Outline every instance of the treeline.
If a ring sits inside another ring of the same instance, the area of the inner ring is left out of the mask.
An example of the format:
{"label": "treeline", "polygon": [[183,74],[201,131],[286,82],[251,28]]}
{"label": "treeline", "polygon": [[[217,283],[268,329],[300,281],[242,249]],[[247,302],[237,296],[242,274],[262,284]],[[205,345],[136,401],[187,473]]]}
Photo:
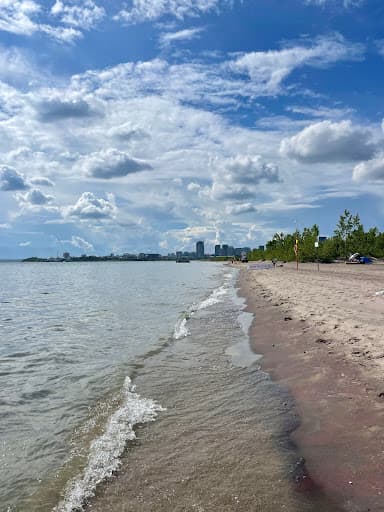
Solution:
{"label": "treeline", "polygon": [[375,227],[365,231],[358,214],[354,215],[345,209],[337,224],[332,237],[320,241],[318,249],[314,246],[319,236],[319,228],[316,224],[309,228],[304,228],[302,232],[298,231],[291,234],[276,233],[271,240],[266,243],[265,250],[254,249],[248,256],[249,260],[275,259],[285,261],[295,261],[296,257],[294,248],[297,240],[299,262],[314,262],[318,257],[321,262],[330,262],[339,258],[347,259],[351,254],[358,253],[362,255],[378,258],[384,258],[384,232],[381,232]]}

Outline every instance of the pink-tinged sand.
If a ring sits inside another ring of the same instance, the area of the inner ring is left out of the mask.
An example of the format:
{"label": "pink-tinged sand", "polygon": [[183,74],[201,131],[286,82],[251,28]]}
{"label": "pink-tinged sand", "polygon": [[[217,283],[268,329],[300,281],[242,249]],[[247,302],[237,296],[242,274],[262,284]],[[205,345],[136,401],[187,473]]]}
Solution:
{"label": "pink-tinged sand", "polygon": [[262,366],[271,373],[273,379],[287,385],[295,399],[302,426],[293,433],[293,438],[305,459],[310,478],[348,512],[384,511],[384,295],[376,294],[384,289],[384,265],[351,266],[343,264],[321,265],[319,273],[313,264],[300,265],[298,272],[294,263],[267,270],[243,270],[241,277],[242,289],[248,299],[248,307],[257,315],[250,332],[254,350],[264,355]]}

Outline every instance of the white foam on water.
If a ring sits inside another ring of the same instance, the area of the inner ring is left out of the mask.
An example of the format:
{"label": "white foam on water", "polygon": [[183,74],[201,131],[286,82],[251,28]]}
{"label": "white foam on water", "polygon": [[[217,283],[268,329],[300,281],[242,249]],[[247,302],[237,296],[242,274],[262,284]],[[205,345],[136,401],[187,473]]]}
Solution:
{"label": "white foam on water", "polygon": [[175,326],[174,333],[174,338],[177,340],[186,337],[190,334],[188,329],[187,326],[187,319],[188,318],[184,317],[177,322]]}
{"label": "white foam on water", "polygon": [[206,299],[201,302],[198,307],[199,310],[207,308],[222,301],[222,297],[227,294],[227,290],[224,286],[220,286],[212,292],[210,296]]}
{"label": "white foam on water", "polygon": [[[222,301],[222,297],[227,294],[228,290],[227,285],[223,285],[215,289],[214,289],[209,297],[205,299],[198,305],[194,304],[191,306],[183,318],[179,319],[175,326],[173,335],[174,339],[178,340],[182,338],[187,337],[190,333],[187,327],[187,323],[190,317],[193,316],[196,311],[207,308]],[[225,281],[229,281],[232,280],[234,273],[225,273],[224,276]]]}
{"label": "white foam on water", "polygon": [[110,417],[103,434],[91,443],[87,465],[83,473],[70,482],[66,489],[63,501],[53,509],[53,512],[71,512],[84,510],[86,501],[94,495],[97,485],[111,476],[119,467],[121,463],[120,457],[124,450],[127,442],[136,438],[134,430],[135,425],[156,420],[157,413],[166,410],[151,399],[143,398],[135,392],[135,386],[131,384],[131,379],[127,377],[124,384],[123,391],[124,400],[120,408]]}
{"label": "white foam on water", "polygon": [[384,295],[384,290],[382,290],[375,293],[376,296],[380,296]]}

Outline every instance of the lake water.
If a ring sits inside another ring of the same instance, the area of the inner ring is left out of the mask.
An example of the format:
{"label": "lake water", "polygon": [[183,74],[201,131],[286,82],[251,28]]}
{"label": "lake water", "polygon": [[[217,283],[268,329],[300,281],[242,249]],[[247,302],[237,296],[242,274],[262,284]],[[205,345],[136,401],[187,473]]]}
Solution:
{"label": "lake water", "polygon": [[0,263],[0,330],[0,510],[27,512],[67,512],[84,510],[91,501],[92,510],[111,511],[211,510],[316,511],[334,510],[321,495],[298,494],[293,483],[299,455],[289,441],[289,431],[296,427],[298,420],[287,392],[273,384],[259,366],[259,356],[249,349],[247,332],[252,316],[244,311],[244,302],[235,294],[236,271],[220,264],[195,262],[177,265],[171,262],[84,262],[78,263]]}

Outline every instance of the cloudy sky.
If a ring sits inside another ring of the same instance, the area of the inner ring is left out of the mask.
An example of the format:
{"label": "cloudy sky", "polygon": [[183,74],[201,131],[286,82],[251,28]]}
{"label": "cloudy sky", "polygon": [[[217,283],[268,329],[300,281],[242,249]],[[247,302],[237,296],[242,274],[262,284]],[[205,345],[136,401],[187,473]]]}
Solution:
{"label": "cloudy sky", "polygon": [[289,231],[318,223],[322,235],[330,235],[344,207],[359,213],[364,225],[384,230],[384,158],[383,137],[384,3],[377,0],[0,0],[0,258],[56,255],[66,251],[76,255],[133,252],[171,252],[177,249],[193,250],[196,240],[205,240],[208,251],[216,243],[257,247],[278,231]]}

